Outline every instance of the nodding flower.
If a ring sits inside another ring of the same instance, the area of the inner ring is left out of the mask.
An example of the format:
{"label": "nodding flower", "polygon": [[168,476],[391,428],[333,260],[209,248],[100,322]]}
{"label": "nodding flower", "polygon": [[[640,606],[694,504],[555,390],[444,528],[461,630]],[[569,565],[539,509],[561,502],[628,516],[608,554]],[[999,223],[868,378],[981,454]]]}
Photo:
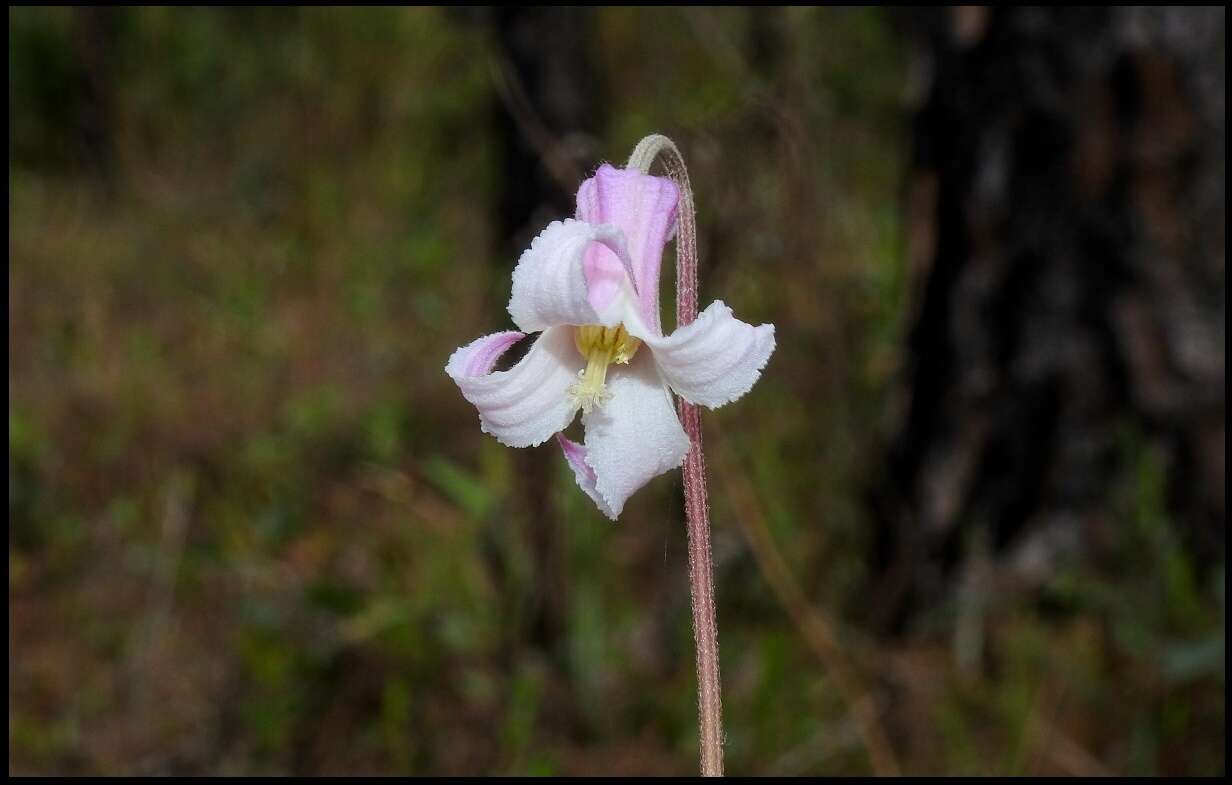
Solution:
{"label": "nodding flower", "polygon": [[[775,348],[773,324],[754,326],[738,320],[721,300],[713,302],[693,322],[663,336],[659,316],[659,277],[663,248],[675,231],[679,190],[671,179],[604,165],[578,188],[575,218],[551,223],[536,237],[513,271],[509,313],[518,329],[485,336],[454,351],[444,369],[478,411],[482,430],[512,448],[538,445],[555,435],[581,489],[614,521],[629,497],[655,476],[679,467],[691,445],[673,406],[672,393],[693,404],[714,408],[738,399],[751,389]],[[504,351],[533,331],[541,333],[524,357],[507,371],[491,370]],[[560,435],[581,410],[585,435],[582,445]]]}

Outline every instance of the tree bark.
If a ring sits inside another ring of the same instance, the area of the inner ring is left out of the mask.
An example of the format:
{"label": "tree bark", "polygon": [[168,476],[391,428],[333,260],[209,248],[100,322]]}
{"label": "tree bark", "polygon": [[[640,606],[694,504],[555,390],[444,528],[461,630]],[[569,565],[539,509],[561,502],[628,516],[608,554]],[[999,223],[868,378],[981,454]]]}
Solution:
{"label": "tree bark", "polygon": [[887,450],[885,477],[871,493],[879,528],[871,613],[882,628],[899,629],[917,612],[951,592],[957,567],[976,531],[996,557],[1008,561],[1030,543],[1083,550],[1118,522],[1110,516],[1110,491],[1124,463],[1126,428],[1153,442],[1165,459],[1168,509],[1202,563],[1222,553],[1224,537],[1224,12],[1222,8],[967,9],[906,12],[897,18],[915,48],[911,83],[921,100],[913,118],[913,163],[908,186],[908,254],[917,288],[906,350],[902,416]]}
{"label": "tree bark", "polygon": [[82,164],[92,173],[109,196],[115,192],[114,111],[113,89],[117,27],[117,9],[105,7],[84,7],[74,9],[74,37],[80,59],[81,79],[77,98],[75,132],[77,151]]}

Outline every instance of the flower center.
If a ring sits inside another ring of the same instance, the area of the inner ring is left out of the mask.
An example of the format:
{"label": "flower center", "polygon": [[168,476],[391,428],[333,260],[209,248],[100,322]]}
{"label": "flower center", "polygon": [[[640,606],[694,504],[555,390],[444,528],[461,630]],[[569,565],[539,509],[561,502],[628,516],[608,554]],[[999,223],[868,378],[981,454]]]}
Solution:
{"label": "flower center", "polygon": [[623,326],[607,327],[588,325],[576,328],[574,338],[577,349],[587,360],[586,368],[579,372],[579,381],[570,387],[569,393],[575,405],[588,413],[611,397],[605,386],[607,368],[610,363],[627,364],[637,351],[641,343],[638,339],[630,336]]}

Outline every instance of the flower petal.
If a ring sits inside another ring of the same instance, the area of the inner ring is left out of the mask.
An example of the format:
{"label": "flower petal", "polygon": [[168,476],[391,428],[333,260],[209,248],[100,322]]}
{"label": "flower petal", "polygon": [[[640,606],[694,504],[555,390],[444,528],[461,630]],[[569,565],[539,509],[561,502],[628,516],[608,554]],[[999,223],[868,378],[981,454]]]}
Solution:
{"label": "flower petal", "polygon": [[587,452],[584,446],[557,434],[557,440],[561,447],[567,462],[573,471],[578,485],[595,503],[602,512],[615,521],[616,515],[597,490],[595,471],[586,462],[586,456]]}
{"label": "flower petal", "polygon": [[641,339],[651,350],[664,379],[676,393],[689,402],[714,408],[736,400],[748,392],[757,380],[775,347],[774,324],[763,324],[755,327],[735,318],[730,308],[721,301],[715,301],[690,324],[680,328],[667,337],[655,336],[634,320],[626,319],[626,327],[632,335]]}
{"label": "flower petal", "polygon": [[680,466],[689,448],[690,442],[679,421],[670,395],[649,353],[639,352],[627,366],[614,366],[609,370],[607,388],[611,396],[604,404],[583,415],[586,452],[583,461],[594,471],[596,492],[605,504],[599,507],[615,521],[630,495],[656,476]]}
{"label": "flower petal", "polygon": [[[523,253],[513,273],[512,292],[508,310],[515,324],[523,331],[532,332],[560,325],[615,324],[622,306],[624,288],[632,270],[622,231],[612,225],[597,225],[571,219],[552,223],[534,239],[530,248]],[[585,252],[595,244],[604,248],[608,255],[587,261]]]}
{"label": "flower petal", "polygon": [[[643,319],[657,331],[661,332],[659,314],[659,282],[662,251],[675,228],[679,191],[672,179],[644,174],[634,169],[617,169],[605,163],[593,177],[583,182],[578,191],[576,217],[591,224],[612,224],[623,231],[627,240],[634,282]],[[609,250],[602,246],[592,246],[586,253],[588,262],[600,260],[609,267],[616,261]]]}
{"label": "flower petal", "polygon": [[478,408],[482,429],[507,446],[522,447],[540,444],[569,425],[576,412],[576,406],[568,394],[568,389],[576,380],[583,360],[573,344],[572,328],[553,328],[543,332],[520,361],[507,371],[490,372],[497,359],[524,335],[515,331],[498,333],[481,338],[455,351],[445,367],[446,372],[458,385],[464,397]]}

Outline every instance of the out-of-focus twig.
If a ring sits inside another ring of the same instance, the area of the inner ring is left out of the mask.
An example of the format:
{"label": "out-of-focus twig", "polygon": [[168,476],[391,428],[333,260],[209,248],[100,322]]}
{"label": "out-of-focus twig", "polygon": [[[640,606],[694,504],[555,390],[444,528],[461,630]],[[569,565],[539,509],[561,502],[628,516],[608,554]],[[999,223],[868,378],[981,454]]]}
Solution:
{"label": "out-of-focus twig", "polygon": [[1110,777],[1117,776],[1115,772],[1097,759],[1089,752],[1069,736],[1059,731],[1056,727],[1042,721],[1038,726],[1041,739],[1041,748],[1046,756],[1069,775],[1078,776],[1087,776]]}
{"label": "out-of-focus twig", "polygon": [[195,483],[192,474],[175,472],[168,483],[163,509],[159,544],[150,593],[149,608],[131,643],[125,669],[132,692],[132,699],[137,706],[144,706],[149,698],[149,682],[148,675],[154,647],[160,644],[166,633],[174,610],[175,600],[175,583],[185,547]]}
{"label": "out-of-focus twig", "polygon": [[874,772],[882,776],[899,775],[900,769],[895,754],[881,725],[873,699],[864,689],[836,638],[831,624],[821,611],[812,606],[769,534],[760,504],[745,474],[736,463],[724,439],[712,431],[712,453],[717,459],[717,468],[742,531],[748,541],[760,570],[800,633],[832,678],[843,700],[847,703],[854,718]]}
{"label": "out-of-focus twig", "polygon": [[1055,685],[1054,681],[1048,681],[1042,687],[1027,723],[1025,749],[1029,756],[1047,758],[1067,775],[1074,776],[1101,777],[1115,776],[1114,772],[1056,726],[1052,719],[1061,700],[1062,688]]}
{"label": "out-of-focus twig", "polygon": [[538,154],[545,168],[561,189],[567,193],[573,192],[584,177],[584,173],[568,155],[562,152],[562,145],[534,108],[512,63],[505,52],[498,50],[489,62],[489,67],[497,93],[512,117],[522,135]]}

